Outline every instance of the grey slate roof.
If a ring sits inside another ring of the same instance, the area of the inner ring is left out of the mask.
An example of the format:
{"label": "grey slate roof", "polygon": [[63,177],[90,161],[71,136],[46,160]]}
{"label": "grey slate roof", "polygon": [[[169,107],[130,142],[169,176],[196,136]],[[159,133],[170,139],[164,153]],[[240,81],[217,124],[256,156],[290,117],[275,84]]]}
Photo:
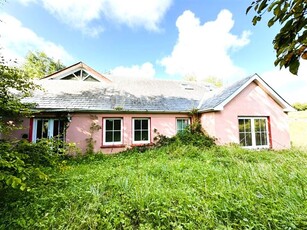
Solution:
{"label": "grey slate roof", "polygon": [[[112,82],[94,82],[67,80],[39,80],[37,83],[41,85],[44,91],[37,90],[32,97],[24,99],[25,102],[35,103],[38,111],[49,111],[70,112],[74,111],[87,112],[115,112],[119,111],[128,112],[164,112],[169,113],[176,112],[188,112],[196,108],[201,112],[220,110],[227,101],[232,99],[245,85],[252,81],[257,81],[257,84],[262,84],[268,91],[272,90],[258,75],[252,75],[237,82],[223,90],[217,89],[212,86],[196,82],[183,82],[185,81],[142,79],[143,80],[129,79],[112,79]],[[291,109],[289,105],[273,90],[270,95],[280,104],[284,107],[285,111]]]}
{"label": "grey slate roof", "polygon": [[25,102],[36,103],[36,109],[44,111],[110,111],[129,111],[140,112],[144,111],[159,112],[187,112],[197,107],[204,94],[211,92],[208,85],[190,82],[163,80],[128,80],[122,79],[119,81],[114,81],[110,83],[102,82],[93,82],[66,80],[43,80],[37,81],[45,91],[36,91],[32,97],[25,99]]}
{"label": "grey slate roof", "polygon": [[236,92],[251,79],[254,78],[254,75],[251,75],[251,76],[244,78],[236,82],[228,87],[217,93],[213,95],[209,98],[207,98],[200,103],[199,110],[202,111],[206,111],[215,109],[217,107],[230,97]]}

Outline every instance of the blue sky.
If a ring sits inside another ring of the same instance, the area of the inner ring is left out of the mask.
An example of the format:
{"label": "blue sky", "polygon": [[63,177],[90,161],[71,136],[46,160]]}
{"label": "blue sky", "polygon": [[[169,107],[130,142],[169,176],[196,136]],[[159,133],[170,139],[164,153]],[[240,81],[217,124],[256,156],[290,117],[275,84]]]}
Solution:
{"label": "blue sky", "polygon": [[1,6],[0,17],[2,21],[0,28],[1,33],[0,42],[4,56],[17,59],[20,64],[28,51],[43,51],[55,59],[60,59],[66,66],[82,61],[101,73],[108,72],[118,77],[154,78],[173,79],[183,79],[188,76],[193,76],[200,81],[207,77],[212,76],[222,79],[225,85],[246,76],[257,73],[276,89],[283,97],[291,103],[298,101],[307,102],[306,88],[307,84],[307,66],[305,62],[301,64],[299,76],[293,76],[286,70],[280,70],[273,65],[275,58],[272,41],[278,29],[278,25],[269,29],[266,25],[266,20],[255,27],[251,24],[252,15],[244,15],[250,1],[242,0],[131,0],[77,0],[9,0]]}

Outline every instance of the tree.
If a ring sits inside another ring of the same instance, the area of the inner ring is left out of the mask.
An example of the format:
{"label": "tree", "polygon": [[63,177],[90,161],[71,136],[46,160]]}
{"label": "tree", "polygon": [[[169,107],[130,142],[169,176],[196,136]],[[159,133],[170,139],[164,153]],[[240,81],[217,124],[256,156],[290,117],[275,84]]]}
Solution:
{"label": "tree", "polygon": [[291,73],[297,75],[301,59],[307,59],[307,20],[306,16],[307,10],[307,0],[254,0],[246,11],[246,15],[252,8],[255,12],[255,15],[252,20],[253,25],[256,25],[262,18],[266,12],[272,12],[273,15],[267,23],[268,27],[272,26],[277,22],[281,25],[281,29],[276,35],[273,41],[274,48],[276,52],[276,59],[274,63],[276,66],[288,68]]}
{"label": "tree", "polygon": [[[223,82],[222,79],[219,78],[214,76],[209,76],[205,78],[199,81],[201,82],[208,83],[218,88],[222,87],[223,86]],[[198,80],[196,76],[194,75],[186,75],[183,79],[186,81],[197,82]]]}
{"label": "tree", "polygon": [[298,111],[306,111],[307,109],[307,103],[298,103],[300,102],[293,104],[293,107]]}
{"label": "tree", "polygon": [[61,63],[60,59],[56,61],[54,59],[47,56],[44,52],[40,52],[36,51],[37,52],[31,52],[31,51],[27,54],[26,59],[26,61],[22,67],[25,72],[31,77],[39,79],[44,77],[55,72],[64,68],[66,67]]}
{"label": "tree", "polygon": [[31,93],[36,87],[35,83],[21,70],[16,67],[12,67],[5,63],[2,58],[0,65],[0,133],[6,132],[16,128],[16,123],[12,121],[18,120],[18,118],[26,116],[30,114],[31,104],[22,103],[22,98],[26,97],[31,95]]}

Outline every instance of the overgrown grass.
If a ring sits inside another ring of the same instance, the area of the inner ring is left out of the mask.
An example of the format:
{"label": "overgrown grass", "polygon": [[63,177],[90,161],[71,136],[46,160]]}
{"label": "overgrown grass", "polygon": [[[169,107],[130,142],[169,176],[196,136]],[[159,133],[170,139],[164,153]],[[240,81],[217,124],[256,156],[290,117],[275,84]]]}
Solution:
{"label": "overgrown grass", "polygon": [[213,147],[209,149],[203,149],[190,145],[171,144],[157,149],[148,150],[142,153],[133,150],[113,156],[93,155],[86,158],[71,159],[65,168],[51,172],[52,181],[45,185],[40,185],[28,193],[20,193],[16,191],[2,191],[0,205],[0,229],[164,229],[307,229],[307,152],[293,149],[288,151],[250,151],[235,147]]}

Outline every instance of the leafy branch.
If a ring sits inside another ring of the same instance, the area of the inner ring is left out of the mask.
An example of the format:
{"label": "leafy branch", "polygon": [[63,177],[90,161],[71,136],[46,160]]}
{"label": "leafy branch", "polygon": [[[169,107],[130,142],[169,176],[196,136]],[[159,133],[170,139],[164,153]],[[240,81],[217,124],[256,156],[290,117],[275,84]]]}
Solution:
{"label": "leafy branch", "polygon": [[282,26],[280,30],[276,35],[273,41],[274,48],[276,52],[276,59],[274,62],[275,66],[289,68],[290,73],[297,75],[301,59],[307,60],[307,20],[306,16],[307,10],[307,4],[306,0],[257,0],[252,2],[246,11],[247,15],[253,8],[255,15],[252,20],[253,25],[256,25],[262,18],[265,13],[272,13],[273,15],[267,23],[268,27],[272,27],[277,22]]}

